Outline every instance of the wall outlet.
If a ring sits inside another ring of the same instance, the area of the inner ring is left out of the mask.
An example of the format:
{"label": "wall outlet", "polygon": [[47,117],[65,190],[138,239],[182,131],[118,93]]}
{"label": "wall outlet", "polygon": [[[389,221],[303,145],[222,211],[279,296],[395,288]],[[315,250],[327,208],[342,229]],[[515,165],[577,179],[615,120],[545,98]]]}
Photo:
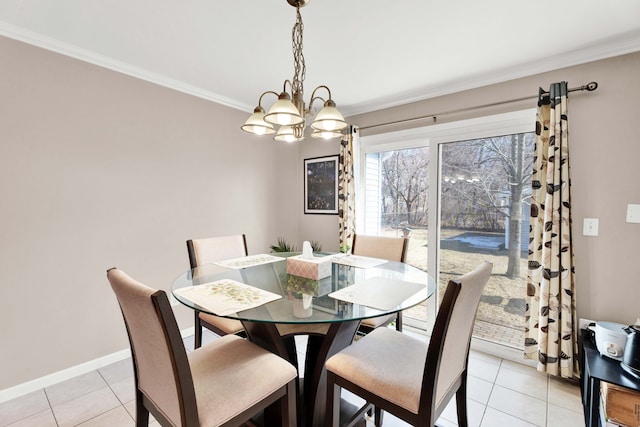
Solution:
{"label": "wall outlet", "polygon": [[598,218],[584,218],[583,229],[583,235],[586,236],[598,236],[599,220]]}
{"label": "wall outlet", "polygon": [[640,223],[640,205],[638,204],[628,204],[627,209],[626,223]]}
{"label": "wall outlet", "polygon": [[587,329],[588,325],[592,323],[597,323],[593,320],[580,318],[579,321],[579,328],[580,330],[585,329]]}

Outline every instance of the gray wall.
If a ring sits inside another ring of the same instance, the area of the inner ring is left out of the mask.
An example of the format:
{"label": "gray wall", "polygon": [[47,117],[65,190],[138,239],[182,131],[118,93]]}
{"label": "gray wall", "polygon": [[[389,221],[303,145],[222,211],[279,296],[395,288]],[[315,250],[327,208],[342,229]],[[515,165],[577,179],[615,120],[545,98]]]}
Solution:
{"label": "gray wall", "polygon": [[[0,280],[0,390],[127,348],[126,334],[117,304],[105,276],[105,269],[116,265],[147,285],[168,290],[173,279],[189,267],[185,243],[186,239],[246,232],[250,254],[266,252],[280,234],[297,240],[299,198],[298,147],[254,138],[239,129],[249,113],[237,111],[15,41],[0,37]],[[185,309],[177,309],[181,328],[192,326],[192,313]]]}

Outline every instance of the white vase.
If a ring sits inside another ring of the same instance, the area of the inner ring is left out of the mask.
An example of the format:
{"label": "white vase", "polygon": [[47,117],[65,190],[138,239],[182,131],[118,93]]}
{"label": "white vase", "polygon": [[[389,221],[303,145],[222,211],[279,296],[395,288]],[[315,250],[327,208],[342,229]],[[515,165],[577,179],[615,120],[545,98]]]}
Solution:
{"label": "white vase", "polygon": [[293,298],[293,315],[298,318],[307,318],[311,316],[313,311],[313,308],[311,303],[312,299],[312,295],[303,294],[301,298]]}

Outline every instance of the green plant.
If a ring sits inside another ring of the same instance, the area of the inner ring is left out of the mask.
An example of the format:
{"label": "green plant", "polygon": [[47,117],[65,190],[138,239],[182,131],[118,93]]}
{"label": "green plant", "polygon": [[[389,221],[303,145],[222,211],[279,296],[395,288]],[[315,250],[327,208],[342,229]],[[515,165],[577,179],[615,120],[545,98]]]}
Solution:
{"label": "green plant", "polygon": [[293,275],[288,275],[287,288],[289,295],[295,298],[301,298],[303,294],[313,295],[317,295],[318,287],[318,280],[315,280]]}
{"label": "green plant", "polygon": [[[278,237],[277,244],[270,246],[271,252],[297,252],[296,246],[288,243],[286,239],[282,237]],[[311,247],[314,252],[318,252],[322,251],[322,247],[320,243],[314,240],[315,241],[310,241]]]}
{"label": "green plant", "polygon": [[285,238],[279,237],[278,237],[277,241],[277,245],[274,245],[270,246],[271,251],[274,252],[296,252],[297,250],[295,246],[294,245],[290,245]]}
{"label": "green plant", "polygon": [[309,242],[314,252],[318,252],[322,251],[322,247],[320,243],[317,241],[313,240]]}

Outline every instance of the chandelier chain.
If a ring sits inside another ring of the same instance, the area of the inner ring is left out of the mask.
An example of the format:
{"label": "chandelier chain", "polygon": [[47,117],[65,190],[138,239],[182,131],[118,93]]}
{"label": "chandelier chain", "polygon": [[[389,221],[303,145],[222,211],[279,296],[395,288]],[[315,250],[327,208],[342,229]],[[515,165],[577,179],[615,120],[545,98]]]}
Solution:
{"label": "chandelier chain", "polygon": [[296,22],[292,30],[292,47],[294,59],[294,75],[292,85],[293,92],[299,92],[302,96],[303,92],[303,83],[305,79],[306,71],[306,67],[303,52],[303,33],[304,27],[299,7],[296,7]]}

